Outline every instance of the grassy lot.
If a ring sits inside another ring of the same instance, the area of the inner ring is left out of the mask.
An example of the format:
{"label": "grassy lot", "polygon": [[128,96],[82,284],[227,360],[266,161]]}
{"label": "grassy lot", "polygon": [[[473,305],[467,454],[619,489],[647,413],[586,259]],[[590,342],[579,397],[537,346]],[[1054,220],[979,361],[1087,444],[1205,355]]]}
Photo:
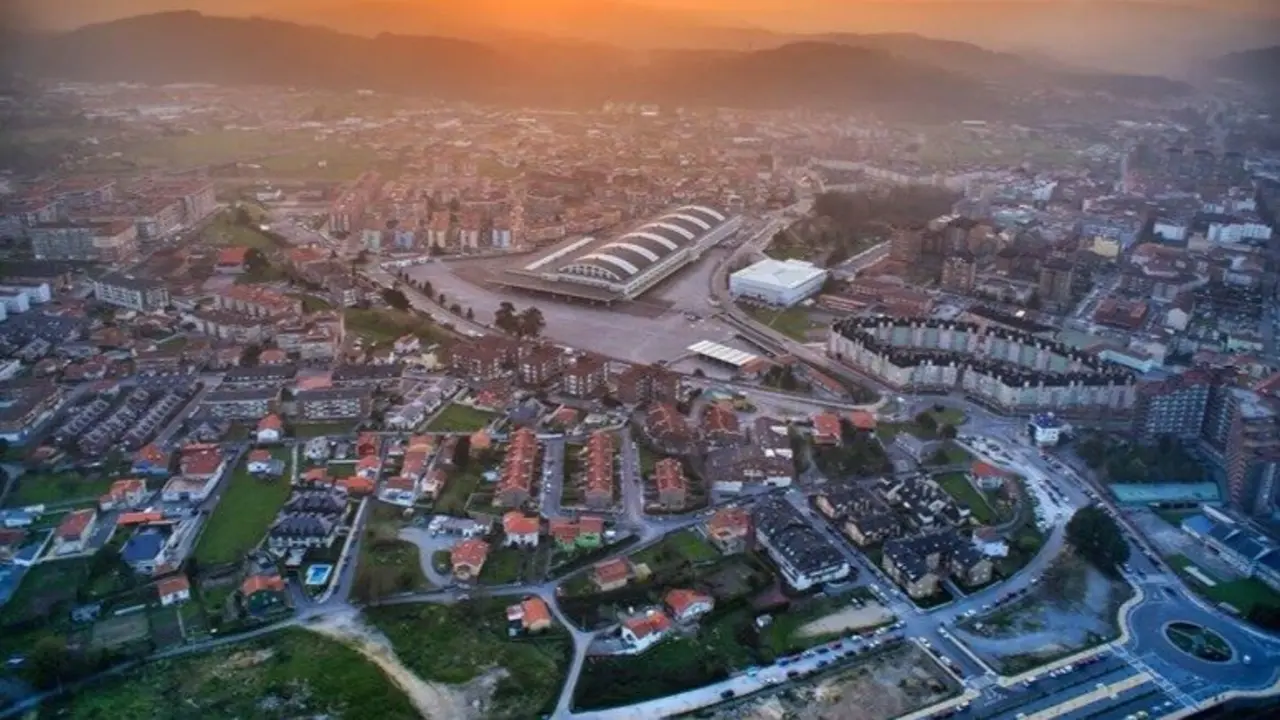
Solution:
{"label": "grassy lot", "polygon": [[480,574],[479,583],[487,585],[500,585],[515,582],[521,578],[527,563],[533,559],[533,551],[514,548],[492,547]]}
{"label": "grassy lot", "polygon": [[311,294],[305,293],[291,293],[287,296],[301,301],[304,313],[311,313],[332,310],[334,306],[328,301]]}
{"label": "grassy lot", "polygon": [[985,496],[968,481],[964,473],[947,473],[934,476],[934,480],[949,494],[958,502],[969,507],[975,520],[982,525],[992,525],[998,523],[999,519],[987,502]]}
{"label": "grassy lot", "polygon": [[424,605],[372,608],[365,611],[369,621],[389,638],[397,654],[407,667],[424,680],[454,684],[465,683],[497,667],[505,668],[507,675],[497,682],[493,704],[487,718],[532,718],[550,712],[554,708],[571,654],[571,644],[563,630],[558,630],[543,637],[513,640],[508,637],[505,606],[516,601],[515,597],[478,600],[450,605]]}
{"label": "grassy lot", "polygon": [[923,440],[939,440],[939,429],[944,425],[960,426],[966,419],[965,414],[958,410],[944,406],[942,410],[938,410],[931,408],[925,412],[933,418],[936,425],[932,427],[915,422],[914,418],[908,422],[894,423],[880,423],[876,430],[877,436],[886,444],[893,442],[897,435],[906,432],[914,435]]}
{"label": "grassy lot", "polygon": [[429,343],[447,342],[450,338],[447,332],[430,321],[409,312],[387,309],[364,309],[348,308],[343,311],[347,331],[363,339],[375,347],[389,345],[399,338],[407,334],[412,334]]}
{"label": "grassy lot", "polygon": [[[1247,616],[1255,607],[1262,606],[1280,607],[1280,594],[1256,578],[1249,578],[1230,581],[1222,581],[1213,573],[1197,565],[1184,555],[1174,555],[1165,559],[1201,596],[1215,603],[1224,603],[1238,610],[1241,615]],[[1214,580],[1217,584],[1211,587],[1204,585],[1186,570],[1191,567],[1196,567],[1199,572]]]}
{"label": "grassy lot", "polygon": [[253,248],[266,252],[273,250],[277,247],[276,242],[270,237],[253,227],[249,227],[237,224],[233,221],[232,212],[227,211],[215,218],[201,234],[201,240],[206,244],[216,246],[220,245]]}
{"label": "grassy lot", "polygon": [[408,720],[419,717],[403,692],[383,673],[354,650],[339,643],[302,630],[286,630],[254,642],[233,645],[211,653],[155,662],[120,676],[88,686],[78,693],[42,707],[39,716],[78,719],[184,717],[220,718],[251,717],[372,717]]}
{"label": "grassy lot", "polygon": [[451,474],[433,508],[437,514],[460,516],[465,516],[465,510],[468,499],[480,486],[482,479],[477,469],[470,469],[464,472]]}
{"label": "grassy lot", "polygon": [[107,491],[113,482],[112,478],[101,476],[88,480],[80,473],[69,472],[56,474],[28,473],[20,477],[4,502],[4,507],[21,507],[40,504],[48,504],[87,499],[96,499]]}
{"label": "grassy lot", "polygon": [[645,563],[652,567],[680,560],[691,563],[698,563],[717,560],[722,556],[698,531],[690,529],[668,535],[660,542],[636,553],[631,558],[633,562]]}
{"label": "grassy lot", "polygon": [[426,432],[453,433],[471,433],[484,428],[496,416],[492,413],[452,402],[443,408],[426,426]]}
{"label": "grassy lot", "polygon": [[0,608],[0,625],[39,616],[56,608],[69,610],[71,603],[75,600],[78,587],[88,581],[89,571],[88,561],[82,558],[39,563],[28,570],[11,599]]}
{"label": "grassy lot", "polygon": [[196,559],[203,564],[217,564],[238,561],[261,541],[279,509],[290,496],[291,454],[286,448],[278,448],[271,451],[274,457],[286,462],[285,476],[272,480],[260,480],[247,473],[247,454],[234,471],[220,500],[205,527],[195,551]]}
{"label": "grassy lot", "polygon": [[806,309],[799,307],[780,309],[747,307],[745,311],[757,321],[791,338],[802,341],[808,341],[810,331],[824,327],[822,323],[814,321]]}
{"label": "grassy lot", "polygon": [[370,500],[364,537],[359,544],[356,575],[351,590],[357,600],[367,603],[395,593],[428,590],[431,586],[422,570],[419,550],[416,545],[398,538],[398,532],[403,523],[402,508]]}

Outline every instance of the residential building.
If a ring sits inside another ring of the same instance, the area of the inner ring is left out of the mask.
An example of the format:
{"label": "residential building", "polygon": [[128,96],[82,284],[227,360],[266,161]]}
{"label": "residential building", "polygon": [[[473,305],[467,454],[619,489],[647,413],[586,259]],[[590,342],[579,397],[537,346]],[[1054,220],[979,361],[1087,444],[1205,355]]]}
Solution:
{"label": "residential building", "polygon": [[1011,473],[984,462],[978,461],[973,463],[968,473],[968,478],[976,487],[985,492],[994,492],[1002,489],[1007,481],[1011,479]]}
{"label": "residential building", "polygon": [[489,553],[489,544],[482,539],[474,538],[463,540],[453,547],[450,556],[453,576],[458,580],[464,582],[474,581],[478,578]]}
{"label": "residential building", "polygon": [[593,356],[587,356],[578,358],[564,369],[562,376],[562,391],[571,397],[585,398],[607,391],[607,386],[610,379],[609,366],[603,359]]}
{"label": "residential building", "polygon": [[362,419],[367,416],[372,406],[373,392],[370,388],[360,387],[330,388],[302,390],[295,393],[295,406],[299,417],[304,420],[314,422],[320,421],[353,420]]}
{"label": "residential building", "polygon": [[527,428],[520,428],[512,434],[502,465],[495,498],[496,504],[510,508],[520,507],[531,499],[539,449],[536,433]]}
{"label": "residential building", "polygon": [[584,465],[585,502],[588,508],[595,510],[603,510],[613,505],[616,488],[615,479],[614,444],[612,433],[605,431],[595,431],[589,438],[585,448],[582,452],[585,458]]}
{"label": "residential building", "polygon": [[808,524],[787,500],[775,498],[758,504],[752,514],[756,540],[777,566],[786,582],[795,590],[804,591],[816,585],[845,579],[854,572],[839,550]]}
{"label": "residential building", "polygon": [[1028,424],[1028,432],[1032,442],[1041,447],[1054,447],[1059,444],[1064,433],[1064,424],[1061,419],[1052,413],[1039,413],[1032,416]]}
{"label": "residential building", "polygon": [[281,391],[281,387],[241,388],[220,386],[206,393],[200,400],[201,409],[214,418],[235,421],[249,420],[258,421],[272,413],[278,403]]}
{"label": "residential building", "polygon": [[274,609],[287,606],[288,602],[285,582],[279,575],[263,575],[255,574],[246,578],[240,586],[240,592],[246,611],[252,616],[260,616],[269,612]]}
{"label": "residential building", "polygon": [[110,273],[94,281],[94,296],[100,302],[140,312],[149,312],[164,309],[171,304],[169,289],[162,283],[121,273]]}
{"label": "residential building", "polygon": [[654,484],[657,490],[659,504],[664,508],[670,510],[683,510],[687,502],[688,489],[681,462],[678,458],[665,458],[656,462],[654,466],[653,476]]}
{"label": "residential building", "polygon": [[272,444],[280,442],[283,437],[283,422],[278,414],[271,413],[262,418],[257,424],[256,433],[256,439],[259,444]]}
{"label": "residential building", "polygon": [[134,478],[118,480],[112,483],[107,493],[99,498],[99,509],[105,512],[118,509],[131,508],[136,506],[144,500],[149,494],[144,481]]}
{"label": "residential building", "polygon": [[114,220],[58,222],[37,224],[27,229],[27,236],[30,241],[34,257],[38,260],[61,260],[91,262],[107,264],[126,264],[136,258],[138,253],[138,237],[136,225],[129,220],[115,219]]}
{"label": "residential building", "polygon": [[882,569],[913,598],[931,597],[939,591],[943,579],[950,575],[963,585],[972,587],[986,584],[991,579],[992,563],[970,543],[951,530],[911,537],[892,539],[884,543]]}
{"label": "residential building", "polygon": [[724,554],[732,554],[744,552],[749,544],[752,534],[751,514],[746,508],[731,506],[716,510],[707,522],[706,531],[708,541]]}
{"label": "residential building", "polygon": [[553,623],[551,612],[545,601],[536,596],[529,596],[520,602],[507,608],[507,616],[509,627],[509,634],[515,636],[522,633],[527,634],[542,632],[550,628]]}
{"label": "residential building", "polygon": [[830,412],[822,412],[813,416],[812,443],[819,446],[841,446],[843,436],[841,420],[837,414]]}
{"label": "residential building", "polygon": [[539,539],[540,522],[536,516],[528,516],[518,511],[512,510],[504,514],[502,518],[504,533],[503,547],[522,547],[531,548],[537,546]]}
{"label": "residential building", "polygon": [[714,608],[715,603],[714,598],[709,595],[688,589],[676,588],[668,591],[663,598],[663,603],[670,612],[671,618],[680,623],[688,623],[709,612]]}
{"label": "residential building", "polygon": [[539,345],[527,353],[519,361],[517,369],[520,382],[527,386],[539,387],[559,377],[562,368],[565,360],[565,354],[561,349],[553,345]]}
{"label": "residential building", "polygon": [[947,257],[943,262],[940,280],[940,286],[947,291],[962,294],[968,294],[973,291],[976,280],[976,273],[977,265],[973,256],[967,253],[962,253]]}
{"label": "residential building", "polygon": [[603,538],[604,522],[601,517],[589,515],[581,515],[576,521],[565,518],[552,518],[549,523],[549,534],[555,542],[558,549],[565,552],[571,552],[581,549],[592,549],[601,547]]}
{"label": "residential building", "polygon": [[673,404],[665,402],[658,402],[650,405],[645,414],[644,430],[649,439],[656,447],[673,454],[681,454],[691,448],[696,436],[686,419]]}
{"label": "residential building", "polygon": [[55,531],[53,550],[54,555],[66,555],[84,552],[88,549],[85,544],[93,534],[98,520],[96,508],[87,508],[67,513],[59,524]]}
{"label": "residential building", "polygon": [[621,588],[627,585],[631,577],[631,567],[625,558],[615,558],[600,562],[592,566],[591,575],[592,582],[600,592],[607,592]]}
{"label": "residential building", "polygon": [[709,451],[703,458],[702,476],[717,492],[736,493],[750,486],[789,487],[794,479],[795,465],[789,451],[785,455],[770,451],[758,444],[749,444],[717,448]]}
{"label": "residential building", "polygon": [[634,405],[656,402],[672,403],[678,400],[680,392],[680,376],[667,368],[654,365],[634,365],[616,376],[617,396],[620,401]]}
{"label": "residential building", "polygon": [[708,444],[713,446],[720,445],[735,444],[745,440],[737,415],[731,404],[724,402],[716,402],[707,405],[703,413],[701,431],[703,437]]}
{"label": "residential building", "polygon": [[621,623],[620,635],[629,647],[632,653],[639,653],[648,649],[662,640],[670,629],[672,625],[671,619],[661,610],[654,608],[632,616],[624,618]]}

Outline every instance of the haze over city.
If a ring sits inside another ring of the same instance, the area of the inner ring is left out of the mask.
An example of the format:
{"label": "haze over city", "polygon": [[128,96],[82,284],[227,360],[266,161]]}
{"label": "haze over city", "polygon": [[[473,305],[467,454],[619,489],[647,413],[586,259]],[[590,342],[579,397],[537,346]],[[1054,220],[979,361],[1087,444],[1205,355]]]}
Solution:
{"label": "haze over city", "polygon": [[1280,7],[1260,0],[844,0],[0,0],[0,717],[427,720],[929,720],[1271,720],[1280,714],[1280,55]]}

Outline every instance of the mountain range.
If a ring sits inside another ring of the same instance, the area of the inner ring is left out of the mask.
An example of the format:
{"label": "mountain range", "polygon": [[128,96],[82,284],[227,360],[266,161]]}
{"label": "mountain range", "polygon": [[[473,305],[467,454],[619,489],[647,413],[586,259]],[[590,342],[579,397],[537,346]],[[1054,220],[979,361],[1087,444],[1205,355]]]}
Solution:
{"label": "mountain range", "polygon": [[16,34],[4,41],[15,67],[31,75],[83,80],[162,83],[202,82],[426,93],[445,98],[489,102],[552,105],[596,105],[607,99],[687,106],[715,105],[736,107],[899,110],[917,115],[988,117],[999,111],[1010,90],[1020,93],[1049,86],[1130,95],[1184,93],[1188,86],[1167,79],[1088,72],[965,44],[903,35],[828,35],[754,51],[709,50],[637,51],[578,41],[518,38],[492,43],[450,38],[386,33],[371,37],[276,20],[216,17],[185,11],[142,16],[83,27],[69,32]]}
{"label": "mountain range", "polygon": [[444,36],[497,43],[513,37],[580,40],[633,49],[695,49],[762,50],[811,39],[819,33],[912,34],[974,43],[994,49],[1046,56],[1078,65],[1136,74],[1171,73],[1226,53],[1280,43],[1280,4],[1265,0],[733,0],[378,0],[21,0],[0,0],[2,12],[33,27],[64,30],[86,24],[165,10],[193,9],[225,16],[263,16],[373,37],[385,33]]}

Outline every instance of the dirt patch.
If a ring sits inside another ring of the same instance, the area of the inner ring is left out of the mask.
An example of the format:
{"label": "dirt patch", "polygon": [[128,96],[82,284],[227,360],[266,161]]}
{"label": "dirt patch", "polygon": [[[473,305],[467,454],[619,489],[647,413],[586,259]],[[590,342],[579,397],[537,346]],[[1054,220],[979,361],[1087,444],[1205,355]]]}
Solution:
{"label": "dirt patch", "polygon": [[883,625],[893,620],[894,615],[878,603],[871,603],[861,608],[850,607],[810,622],[798,629],[797,634],[802,637],[811,637],[838,634],[848,631]]}
{"label": "dirt patch", "polygon": [[498,669],[484,674],[464,685],[454,686],[424,681],[403,665],[386,637],[363,622],[355,611],[348,613],[328,615],[319,622],[304,626],[310,630],[342,642],[356,650],[380,668],[401,689],[406,693],[416,710],[429,720],[481,720],[487,715],[487,707],[497,684],[505,675],[505,670]]}
{"label": "dirt patch", "polygon": [[[734,708],[732,717],[753,720],[885,720],[908,714],[943,701],[959,692],[961,687],[939,665],[913,645],[906,643],[897,649],[869,659],[844,672],[823,679],[812,685],[803,686],[758,701],[744,708]],[[726,720],[730,715],[726,712],[715,716],[719,720]]]}

